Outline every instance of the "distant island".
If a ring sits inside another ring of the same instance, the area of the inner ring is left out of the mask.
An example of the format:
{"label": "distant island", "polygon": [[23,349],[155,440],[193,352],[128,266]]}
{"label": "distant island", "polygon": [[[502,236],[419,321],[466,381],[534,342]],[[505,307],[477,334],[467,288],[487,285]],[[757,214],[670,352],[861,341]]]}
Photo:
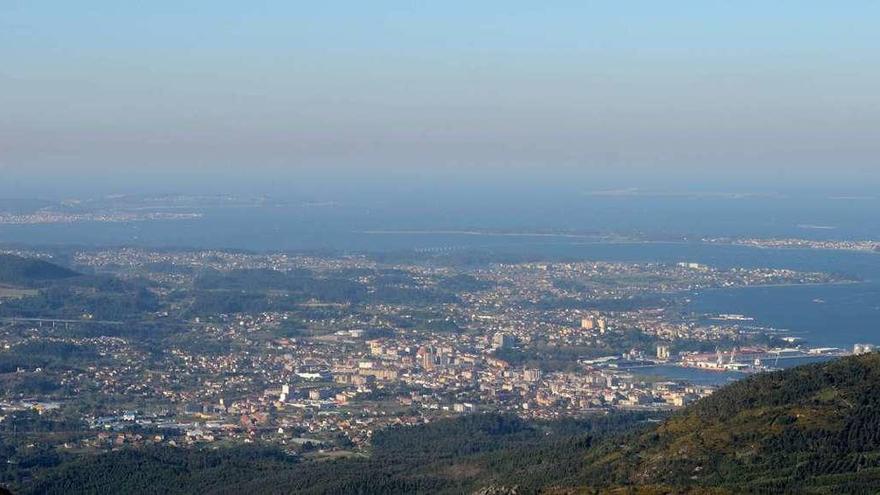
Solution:
{"label": "distant island", "polygon": [[[750,238],[704,238],[703,242],[708,244],[733,245],[774,249],[813,249],[880,253],[880,241],[872,240],[817,240],[790,238],[772,238],[768,239]],[[811,228],[827,228],[814,226]]]}
{"label": "distant island", "polygon": [[119,223],[155,220],[191,220],[201,218],[202,213],[178,213],[156,212],[120,212],[70,213],[47,210],[25,214],[18,214],[0,213],[0,224],[7,225],[59,224],[67,224],[85,222]]}

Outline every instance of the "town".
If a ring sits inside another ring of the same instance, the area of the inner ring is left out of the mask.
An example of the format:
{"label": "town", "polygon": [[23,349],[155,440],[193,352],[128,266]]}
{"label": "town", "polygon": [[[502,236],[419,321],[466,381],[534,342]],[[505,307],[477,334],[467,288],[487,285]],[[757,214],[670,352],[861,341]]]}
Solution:
{"label": "town", "polygon": [[[841,349],[810,349],[795,338],[771,329],[756,328],[746,315],[697,315],[683,310],[688,293],[715,288],[840,282],[834,275],[775,269],[718,269],[700,263],[540,262],[491,262],[472,266],[423,261],[378,260],[368,255],[323,256],[281,253],[258,254],[220,251],[180,251],[121,248],[82,250],[68,254],[69,266],[92,281],[88,289],[70,287],[78,278],[67,279],[63,288],[76,296],[74,305],[59,307],[41,299],[62,288],[44,287],[0,294],[0,339],[5,396],[0,397],[0,429],[32,415],[67,433],[44,436],[45,447],[87,451],[156,444],[179,446],[219,443],[263,443],[281,446],[296,455],[328,456],[368,448],[372,432],[395,425],[412,425],[460,414],[496,412],[543,420],[627,410],[659,411],[680,408],[715,391],[716,386],[643,373],[660,365],[746,374],[775,368],[780,359],[841,355]],[[106,286],[126,302],[110,310],[100,295]],[[17,250],[13,254],[52,261],[57,254]]]}

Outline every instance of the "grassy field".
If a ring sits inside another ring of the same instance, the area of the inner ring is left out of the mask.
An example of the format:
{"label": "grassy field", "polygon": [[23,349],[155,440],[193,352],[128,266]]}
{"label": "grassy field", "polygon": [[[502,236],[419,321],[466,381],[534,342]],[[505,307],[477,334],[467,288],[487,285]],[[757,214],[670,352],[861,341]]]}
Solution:
{"label": "grassy field", "polygon": [[7,286],[0,285],[0,299],[9,298],[19,298],[36,295],[38,291],[27,289],[23,289]]}

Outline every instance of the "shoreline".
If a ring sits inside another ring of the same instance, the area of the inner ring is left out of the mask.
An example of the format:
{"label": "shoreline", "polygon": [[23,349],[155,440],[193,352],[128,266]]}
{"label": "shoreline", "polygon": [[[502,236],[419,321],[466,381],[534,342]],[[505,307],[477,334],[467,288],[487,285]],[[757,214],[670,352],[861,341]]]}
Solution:
{"label": "shoreline", "polygon": [[794,283],[780,283],[772,284],[750,285],[746,285],[726,287],[714,287],[703,289],[699,291],[691,291],[691,293],[724,290],[761,289],[759,288],[779,288],[802,287],[814,287],[841,286],[865,284],[870,284],[875,282],[872,280],[846,280],[842,281],[822,282]]}
{"label": "shoreline", "polygon": [[772,250],[817,251],[872,254],[880,254],[880,251],[861,249],[800,246],[767,246],[751,244],[742,244],[734,242],[720,242],[673,240],[627,239],[614,239],[602,240],[602,237],[610,237],[614,235],[604,234],[596,234],[524,232],[498,232],[474,230],[360,230],[353,233],[365,235],[395,235],[440,236],[445,235],[501,237],[537,237],[571,239],[597,239],[593,241],[576,243],[579,245],[627,245],[654,244],[715,246]]}

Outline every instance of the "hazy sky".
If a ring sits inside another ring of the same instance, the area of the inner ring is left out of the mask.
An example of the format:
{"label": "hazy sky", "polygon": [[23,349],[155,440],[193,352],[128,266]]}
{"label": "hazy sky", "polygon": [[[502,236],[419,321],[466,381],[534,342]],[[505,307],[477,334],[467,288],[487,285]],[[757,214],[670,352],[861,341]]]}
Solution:
{"label": "hazy sky", "polygon": [[621,185],[637,173],[667,174],[683,180],[826,181],[859,184],[880,181],[880,1],[496,1],[389,2],[385,1],[80,1],[2,0],[0,4],[0,169],[6,185],[44,174],[141,181],[153,174],[263,178],[285,169],[285,176],[438,177],[450,179],[534,176],[617,177]]}

